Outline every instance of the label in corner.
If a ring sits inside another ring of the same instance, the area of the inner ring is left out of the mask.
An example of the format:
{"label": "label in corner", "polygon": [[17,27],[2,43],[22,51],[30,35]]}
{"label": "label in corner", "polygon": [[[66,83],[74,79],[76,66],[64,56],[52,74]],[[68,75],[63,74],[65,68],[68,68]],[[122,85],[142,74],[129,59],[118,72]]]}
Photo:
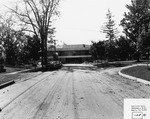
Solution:
{"label": "label in corner", "polygon": [[139,98],[141,99],[124,99],[124,119],[150,119],[150,99],[143,99]]}

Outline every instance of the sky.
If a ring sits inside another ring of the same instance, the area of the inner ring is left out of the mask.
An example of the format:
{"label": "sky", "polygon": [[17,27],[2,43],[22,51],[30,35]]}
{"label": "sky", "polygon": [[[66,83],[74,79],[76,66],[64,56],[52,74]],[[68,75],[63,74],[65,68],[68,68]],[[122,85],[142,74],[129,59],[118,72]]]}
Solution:
{"label": "sky", "polygon": [[[60,15],[55,21],[54,24],[55,28],[56,26],[55,40],[58,40],[58,44],[64,43],[69,44],[91,44],[91,40],[96,42],[100,40],[106,40],[105,35],[104,33],[100,32],[102,27],[106,21],[106,14],[108,13],[108,9],[109,9],[113,16],[113,20],[115,20],[116,26],[120,32],[118,35],[122,34],[122,28],[123,27],[119,26],[120,21],[123,17],[124,12],[127,12],[127,8],[125,7],[126,5],[131,3],[131,0],[61,0],[59,7]],[[1,0],[0,3],[0,13],[6,11],[7,9],[2,5],[6,5],[10,7],[14,6],[14,2],[15,0]]]}

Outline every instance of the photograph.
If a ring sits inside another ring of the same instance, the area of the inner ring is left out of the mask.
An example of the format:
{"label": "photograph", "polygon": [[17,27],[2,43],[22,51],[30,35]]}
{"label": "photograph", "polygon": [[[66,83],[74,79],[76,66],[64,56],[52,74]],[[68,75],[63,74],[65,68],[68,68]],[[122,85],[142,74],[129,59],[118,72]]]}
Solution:
{"label": "photograph", "polygon": [[0,3],[0,119],[150,119],[150,0],[1,0]]}

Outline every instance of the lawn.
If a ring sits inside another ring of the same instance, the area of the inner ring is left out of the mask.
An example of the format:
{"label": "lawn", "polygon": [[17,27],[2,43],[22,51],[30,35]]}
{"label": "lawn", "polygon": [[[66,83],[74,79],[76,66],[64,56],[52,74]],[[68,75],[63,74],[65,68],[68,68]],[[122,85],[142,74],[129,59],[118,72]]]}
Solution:
{"label": "lawn", "polygon": [[150,81],[150,70],[146,67],[148,66],[133,66],[135,67],[126,68],[128,69],[123,69],[121,72],[128,75],[143,79],[149,81]]}
{"label": "lawn", "polygon": [[30,71],[28,72],[22,72],[14,74],[9,74],[7,73],[15,72],[23,70],[26,70],[26,68],[22,68],[12,67],[5,67],[6,71],[7,72],[4,72],[0,73],[0,85],[7,82],[18,79],[22,80],[20,79],[24,79],[31,76],[36,74],[37,73],[39,72]]}
{"label": "lawn", "polygon": [[135,64],[136,64],[138,63],[134,60],[130,60],[132,61],[122,61],[108,62],[103,63],[93,64],[99,68],[108,68],[121,67],[130,65]]}
{"label": "lawn", "polygon": [[23,68],[11,67],[4,67],[6,70],[6,72],[1,72],[0,75],[4,73],[9,73],[18,71],[25,70],[27,68]]}

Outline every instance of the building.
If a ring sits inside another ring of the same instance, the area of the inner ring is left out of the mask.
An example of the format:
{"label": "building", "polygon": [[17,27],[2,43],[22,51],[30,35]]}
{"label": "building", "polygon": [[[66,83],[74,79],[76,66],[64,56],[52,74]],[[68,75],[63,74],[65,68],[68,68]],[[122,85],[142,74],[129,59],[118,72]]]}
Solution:
{"label": "building", "polygon": [[49,47],[48,50],[48,58],[49,60],[53,60],[53,55],[55,51],[55,49],[58,54],[58,59],[63,63],[82,63],[86,61],[91,61],[90,47],[92,46],[83,44],[73,45],[69,45],[63,44],[65,45],[57,46],[56,49],[53,47]]}

